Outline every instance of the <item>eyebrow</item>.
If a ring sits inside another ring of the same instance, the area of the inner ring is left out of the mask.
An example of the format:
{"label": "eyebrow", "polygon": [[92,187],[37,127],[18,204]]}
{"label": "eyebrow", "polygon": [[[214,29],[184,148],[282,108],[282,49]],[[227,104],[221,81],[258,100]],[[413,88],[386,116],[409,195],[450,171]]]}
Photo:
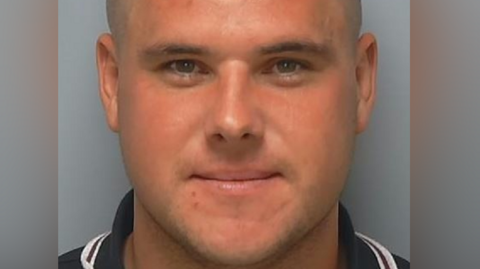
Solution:
{"label": "eyebrow", "polygon": [[313,54],[329,58],[333,58],[333,49],[329,43],[317,43],[310,41],[289,41],[261,47],[259,50],[260,54],[266,55],[275,54],[287,53],[292,52],[297,52]]}
{"label": "eyebrow", "polygon": [[174,43],[170,44],[158,44],[145,48],[147,49],[140,50],[139,55],[141,59],[148,60],[154,58],[162,57],[172,55],[180,55],[184,54],[195,55],[206,55],[211,53],[207,48],[200,46],[184,44],[177,44]]}

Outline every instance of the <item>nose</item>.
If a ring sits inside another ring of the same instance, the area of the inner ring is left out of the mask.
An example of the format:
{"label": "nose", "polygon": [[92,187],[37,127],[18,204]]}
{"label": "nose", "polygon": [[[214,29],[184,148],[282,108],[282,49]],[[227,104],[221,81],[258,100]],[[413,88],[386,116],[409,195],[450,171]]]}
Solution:
{"label": "nose", "polygon": [[250,81],[248,69],[240,64],[231,64],[223,70],[224,72],[219,74],[219,78],[216,87],[215,102],[207,120],[205,131],[208,141],[216,145],[222,145],[228,147],[242,148],[249,144],[260,141],[263,137],[264,129],[263,122],[261,118],[260,108],[256,104],[258,100],[255,100],[255,91]]}

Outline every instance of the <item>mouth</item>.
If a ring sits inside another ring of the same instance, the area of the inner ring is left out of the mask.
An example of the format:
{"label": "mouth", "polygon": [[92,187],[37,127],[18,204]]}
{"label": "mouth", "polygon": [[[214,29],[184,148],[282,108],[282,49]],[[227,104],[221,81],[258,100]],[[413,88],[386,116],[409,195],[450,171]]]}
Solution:
{"label": "mouth", "polygon": [[244,181],[261,180],[265,180],[279,175],[281,174],[277,172],[261,171],[222,171],[218,172],[205,172],[197,174],[193,174],[192,177],[205,180],[231,181]]}
{"label": "mouth", "polygon": [[265,192],[274,187],[282,177],[281,173],[277,172],[263,171],[244,170],[242,171],[228,171],[206,172],[197,174],[193,174],[190,178],[194,183],[198,184],[199,187],[211,193],[217,194],[241,196],[257,194],[261,192]]}

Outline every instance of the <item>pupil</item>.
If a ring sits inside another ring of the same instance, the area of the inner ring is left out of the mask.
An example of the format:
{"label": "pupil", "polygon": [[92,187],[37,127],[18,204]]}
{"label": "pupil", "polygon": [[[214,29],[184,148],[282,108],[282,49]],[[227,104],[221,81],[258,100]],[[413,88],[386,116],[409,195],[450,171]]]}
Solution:
{"label": "pupil", "polygon": [[296,63],[291,61],[281,61],[277,66],[279,72],[282,73],[287,73],[294,72],[296,69]]}
{"label": "pupil", "polygon": [[195,66],[194,62],[190,61],[179,61],[176,63],[176,67],[177,71],[181,72],[182,73],[190,73],[194,71],[195,67]]}

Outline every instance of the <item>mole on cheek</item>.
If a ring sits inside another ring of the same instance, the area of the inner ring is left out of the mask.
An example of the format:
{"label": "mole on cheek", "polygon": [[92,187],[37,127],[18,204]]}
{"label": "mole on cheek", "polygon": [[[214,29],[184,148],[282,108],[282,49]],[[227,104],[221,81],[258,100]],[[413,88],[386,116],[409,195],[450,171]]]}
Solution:
{"label": "mole on cheek", "polygon": [[191,195],[192,197],[196,197],[196,192],[192,192]]}
{"label": "mole on cheek", "polygon": [[199,204],[200,203],[196,202],[194,204],[194,208],[197,209]]}

